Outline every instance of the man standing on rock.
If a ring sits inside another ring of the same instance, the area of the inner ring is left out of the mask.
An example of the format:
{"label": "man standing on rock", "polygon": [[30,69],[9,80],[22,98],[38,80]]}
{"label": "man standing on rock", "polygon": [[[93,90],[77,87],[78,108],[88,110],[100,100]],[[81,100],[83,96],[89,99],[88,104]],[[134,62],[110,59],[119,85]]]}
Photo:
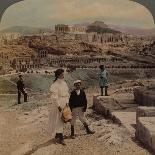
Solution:
{"label": "man standing on rock", "polygon": [[99,68],[100,68],[99,79],[99,83],[101,90],[101,96],[103,96],[103,90],[105,87],[105,96],[108,96],[108,91],[107,93],[108,89],[108,74],[107,70],[106,70],[104,65],[100,65]]}
{"label": "man standing on rock", "polygon": [[69,101],[69,105],[71,109],[72,113],[72,117],[73,115],[71,122],[71,138],[75,138],[74,126],[75,126],[77,115],[79,118],[79,119],[83,124],[86,130],[87,134],[94,134],[95,132],[90,130],[88,126],[87,121],[84,115],[85,111],[86,113],[87,105],[87,100],[86,95],[84,91],[84,90],[81,89],[81,80],[78,80],[73,83],[75,87],[75,88],[71,93]]}
{"label": "man standing on rock", "polygon": [[27,102],[27,92],[25,90],[25,86],[23,80],[22,75],[19,75],[19,80],[17,82],[18,98],[18,104],[21,104],[21,100],[20,102],[21,96],[21,92],[24,96],[24,102]]}

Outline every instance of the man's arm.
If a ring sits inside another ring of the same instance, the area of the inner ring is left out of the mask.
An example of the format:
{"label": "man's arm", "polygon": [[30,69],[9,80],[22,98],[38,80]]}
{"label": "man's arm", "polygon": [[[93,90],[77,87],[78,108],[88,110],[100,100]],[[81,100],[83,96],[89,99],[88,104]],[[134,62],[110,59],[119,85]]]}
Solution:
{"label": "man's arm", "polygon": [[22,80],[22,85],[23,89],[25,89],[25,85],[23,81]]}
{"label": "man's arm", "polygon": [[19,91],[20,87],[20,81],[18,79],[17,84],[17,88]]}
{"label": "man's arm", "polygon": [[69,106],[72,112],[73,104],[73,95],[74,95],[72,90],[69,100]]}
{"label": "man's arm", "polygon": [[83,112],[86,112],[87,106],[87,98],[85,92],[83,90],[83,99],[84,105]]}

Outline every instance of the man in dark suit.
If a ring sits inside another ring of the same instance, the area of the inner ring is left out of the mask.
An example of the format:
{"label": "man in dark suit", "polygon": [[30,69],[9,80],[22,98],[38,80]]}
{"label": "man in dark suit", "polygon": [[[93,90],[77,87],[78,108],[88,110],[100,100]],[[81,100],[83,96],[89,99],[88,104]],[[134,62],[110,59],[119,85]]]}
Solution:
{"label": "man in dark suit", "polygon": [[86,112],[87,106],[87,100],[86,95],[84,91],[84,90],[81,89],[81,80],[78,80],[74,82],[75,90],[72,91],[70,96],[69,103],[70,108],[72,112],[72,117],[73,115],[71,122],[71,138],[75,138],[74,128],[76,121],[77,115],[79,118],[79,119],[83,124],[86,130],[87,134],[93,134],[96,132],[91,131],[88,126],[87,121],[84,114]]}
{"label": "man in dark suit", "polygon": [[22,75],[19,75],[19,80],[17,82],[18,98],[18,104],[21,104],[20,98],[21,100],[21,94],[25,95],[24,96],[24,102],[27,102],[27,92],[25,90],[25,86],[23,80]]}

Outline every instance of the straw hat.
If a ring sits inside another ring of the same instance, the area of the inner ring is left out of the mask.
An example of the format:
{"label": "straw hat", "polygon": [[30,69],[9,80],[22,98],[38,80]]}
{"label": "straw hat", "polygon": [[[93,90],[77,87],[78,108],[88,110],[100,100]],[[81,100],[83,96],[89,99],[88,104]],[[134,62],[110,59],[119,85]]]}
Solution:
{"label": "straw hat", "polygon": [[78,83],[79,83],[83,82],[81,80],[77,80],[73,82],[74,85]]}

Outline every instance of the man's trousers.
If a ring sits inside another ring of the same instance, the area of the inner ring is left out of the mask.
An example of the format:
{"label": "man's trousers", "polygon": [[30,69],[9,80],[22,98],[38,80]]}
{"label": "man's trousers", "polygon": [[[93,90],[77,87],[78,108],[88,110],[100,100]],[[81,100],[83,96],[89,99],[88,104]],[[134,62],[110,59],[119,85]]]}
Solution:
{"label": "man's trousers", "polygon": [[76,123],[77,116],[78,118],[79,116],[79,120],[83,123],[86,123],[87,122],[87,118],[86,120],[83,110],[83,107],[76,107],[78,108],[73,108],[72,111],[72,117],[71,124],[73,127]]}
{"label": "man's trousers", "polygon": [[21,94],[25,95],[24,96],[24,102],[27,102],[27,92],[26,94],[25,90],[18,90],[18,104],[22,103],[21,102],[20,100],[21,98]]}

